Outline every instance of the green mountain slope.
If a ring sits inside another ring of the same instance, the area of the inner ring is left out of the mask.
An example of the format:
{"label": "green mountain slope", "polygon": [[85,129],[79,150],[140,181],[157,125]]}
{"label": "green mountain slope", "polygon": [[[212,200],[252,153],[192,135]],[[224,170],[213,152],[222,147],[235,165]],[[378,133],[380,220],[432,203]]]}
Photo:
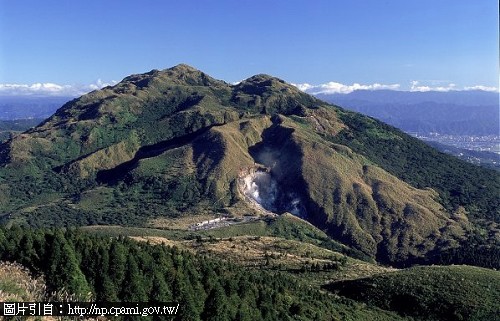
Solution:
{"label": "green mountain slope", "polygon": [[402,262],[458,246],[476,223],[469,220],[485,219],[498,222],[498,199],[492,196],[499,191],[498,173],[466,164],[440,153],[393,128],[371,119],[322,102],[271,76],[257,74],[235,86],[216,80],[190,66],[180,65],[169,69],[130,76],[115,86],[92,92],[66,104],[39,126],[13,138],[0,146],[0,211],[5,222],[16,222],[33,226],[114,224],[148,226],[159,220],[196,215],[226,214],[236,216],[265,213],[242,189],[246,179],[256,179],[251,173],[268,173],[273,180],[268,187],[269,209],[277,213],[293,212],[327,232],[331,237],[384,262]]}
{"label": "green mountain slope", "polygon": [[335,142],[347,145],[355,151],[364,155],[381,167],[403,180],[418,188],[431,187],[439,192],[442,203],[450,210],[456,210],[461,206],[465,207],[472,216],[479,218],[486,218],[498,222],[500,218],[500,201],[498,197],[500,189],[500,175],[493,170],[486,170],[477,166],[458,160],[435,149],[427,147],[425,143],[398,130],[369,118],[356,113],[346,111],[340,114],[341,121],[350,124],[349,130],[344,131],[334,138]]}

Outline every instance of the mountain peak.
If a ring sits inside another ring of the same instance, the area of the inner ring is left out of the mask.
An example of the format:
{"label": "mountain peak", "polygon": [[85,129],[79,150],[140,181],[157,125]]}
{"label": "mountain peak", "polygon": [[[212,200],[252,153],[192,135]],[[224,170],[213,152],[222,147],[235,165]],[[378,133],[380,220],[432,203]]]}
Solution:
{"label": "mountain peak", "polygon": [[123,80],[117,87],[121,85],[126,87],[130,84],[132,84],[139,88],[143,88],[152,86],[163,87],[166,85],[203,86],[214,86],[218,87],[222,85],[228,85],[224,82],[213,78],[201,71],[193,67],[186,64],[179,64],[168,69],[160,70],[154,69],[146,73],[132,75],[125,78]]}
{"label": "mountain peak", "polygon": [[260,113],[269,114],[281,113],[286,115],[293,114],[303,116],[307,114],[307,109],[313,109],[317,108],[323,103],[311,96],[302,92],[292,85],[287,83],[283,80],[266,74],[257,74],[233,86],[234,97],[239,101],[251,101],[250,105],[254,104],[258,108],[262,108]]}
{"label": "mountain peak", "polygon": [[205,73],[189,65],[182,63],[170,68],[164,70],[160,72],[160,77],[164,80],[169,82],[173,82],[177,84],[193,86],[213,86],[218,87],[227,85],[226,83],[220,80],[215,79],[211,77]]}
{"label": "mountain peak", "polygon": [[272,92],[276,93],[285,92],[289,94],[298,92],[297,88],[287,83],[283,80],[266,74],[257,74],[246,79],[241,82],[234,87],[247,93],[259,94],[263,94],[265,92],[271,93]]}
{"label": "mountain peak", "polygon": [[287,85],[287,83],[283,80],[273,76],[266,74],[259,74],[252,76],[243,81],[242,82],[242,83],[251,84],[261,87],[272,86],[278,86]]}
{"label": "mountain peak", "polygon": [[183,63],[182,63],[167,69],[168,70],[178,72],[201,72],[201,71],[187,64]]}

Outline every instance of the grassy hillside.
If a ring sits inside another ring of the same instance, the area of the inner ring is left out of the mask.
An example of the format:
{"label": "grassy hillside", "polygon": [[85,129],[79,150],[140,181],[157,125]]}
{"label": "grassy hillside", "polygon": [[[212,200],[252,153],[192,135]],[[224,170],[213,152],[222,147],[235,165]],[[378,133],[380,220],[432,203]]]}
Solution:
{"label": "grassy hillside", "polygon": [[[162,229],[154,228],[125,227],[119,226],[92,226],[82,227],[82,229],[91,233],[104,236],[109,236],[136,237],[142,239],[153,239],[155,238],[172,241],[176,244],[180,244],[183,242],[195,240],[209,240],[214,242],[218,239],[226,240],[237,237],[245,237],[254,238],[267,237],[284,239],[302,244],[309,244],[319,248],[340,253],[347,256],[368,262],[374,262],[371,258],[360,251],[349,247],[333,240],[325,233],[309,223],[290,214],[285,214],[278,217],[265,219],[234,225],[205,230],[199,230],[195,231],[187,229],[187,225],[181,227],[169,228],[164,226]],[[191,225],[199,221],[190,221]],[[205,219],[213,219],[213,217],[208,217]]]}
{"label": "grassy hillside", "polygon": [[500,272],[492,270],[467,266],[434,266],[430,267],[415,267],[410,269],[378,275],[368,278],[334,283],[326,286],[328,290],[370,305],[397,312],[402,315],[411,316],[424,320],[482,320],[486,321],[497,320],[500,313]]}

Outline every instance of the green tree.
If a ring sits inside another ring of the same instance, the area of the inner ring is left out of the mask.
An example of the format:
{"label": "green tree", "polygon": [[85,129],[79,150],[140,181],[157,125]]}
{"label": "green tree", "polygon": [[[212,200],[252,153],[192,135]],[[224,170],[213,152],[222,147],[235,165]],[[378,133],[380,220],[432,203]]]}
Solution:
{"label": "green tree", "polygon": [[194,295],[190,290],[186,283],[186,279],[183,273],[177,273],[176,277],[174,280],[173,293],[174,291],[174,297],[178,302],[182,302],[182,304],[175,319],[175,320],[190,321],[200,321],[200,312],[195,301],[197,299]]}
{"label": "green tree", "polygon": [[100,244],[98,251],[97,257],[95,259],[97,268],[96,275],[96,284],[95,282],[96,296],[98,301],[109,302],[119,302],[118,295],[119,291],[109,274],[109,250],[105,244]]}
{"label": "green tree", "polygon": [[227,298],[224,290],[220,284],[216,284],[208,296],[205,305],[204,314],[203,320],[210,321],[226,321],[230,320],[229,315],[227,302]]}
{"label": "green tree", "polygon": [[127,251],[121,240],[113,240],[110,247],[109,254],[109,263],[108,274],[110,278],[118,288],[120,288],[124,279],[125,275],[126,267],[127,255]]}
{"label": "green tree", "polygon": [[18,262],[26,266],[37,266],[39,259],[37,254],[35,250],[33,237],[31,233],[26,233],[22,238],[20,243],[19,256]]}
{"label": "green tree", "polygon": [[255,306],[251,306],[248,302],[247,300],[241,300],[240,304],[239,304],[235,319],[237,321],[247,321],[260,320],[263,318],[262,317],[259,311]]}
{"label": "green tree", "polygon": [[150,302],[168,302],[172,301],[172,292],[167,283],[164,276],[159,272],[155,271],[153,279],[152,289],[150,295]]}
{"label": "green tree", "polygon": [[50,265],[49,272],[47,276],[47,281],[52,288],[56,290],[66,289],[71,294],[77,295],[81,298],[88,298],[88,295],[91,291],[86,279],[78,264],[74,250],[66,240],[61,232],[57,231],[54,235],[51,247],[51,255],[49,259]]}
{"label": "green tree", "polygon": [[148,298],[144,283],[143,277],[139,269],[135,256],[130,252],[127,258],[127,267],[125,277],[126,282],[123,282],[122,292],[121,299],[126,302],[147,302]]}
{"label": "green tree", "polygon": [[97,294],[96,296],[98,301],[105,302],[119,302],[118,295],[117,296],[118,291],[115,285],[108,275],[105,274],[99,277],[99,281],[96,285],[96,290]]}

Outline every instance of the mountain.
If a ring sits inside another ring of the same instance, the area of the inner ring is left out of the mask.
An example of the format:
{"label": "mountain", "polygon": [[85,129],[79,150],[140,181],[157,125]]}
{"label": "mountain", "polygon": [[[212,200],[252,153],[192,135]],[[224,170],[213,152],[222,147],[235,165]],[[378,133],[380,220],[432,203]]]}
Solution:
{"label": "mountain", "polygon": [[500,184],[498,172],[477,167],[441,153],[396,129],[373,119],[321,101],[274,77],[262,74],[251,77],[236,85],[225,83],[187,65],[179,65],[169,69],[129,76],[116,85],[92,92],[65,104],[40,125],[12,138],[0,146],[0,213],[5,224],[19,223],[34,226],[62,226],[116,224],[168,228],[174,221],[189,217],[200,222],[208,216],[218,215],[219,219],[292,213],[327,233],[329,237],[382,262],[405,264],[429,255],[461,246],[470,234],[479,229],[490,229],[484,244],[498,241],[495,230],[499,220],[499,198]]}
{"label": "mountain", "polygon": [[371,91],[367,90],[358,90],[348,94],[317,94],[318,98],[376,118],[407,132],[418,132],[422,133],[437,132],[442,134],[459,135],[499,135],[499,102],[498,93],[479,91],[422,92],[409,92],[386,90]]}

